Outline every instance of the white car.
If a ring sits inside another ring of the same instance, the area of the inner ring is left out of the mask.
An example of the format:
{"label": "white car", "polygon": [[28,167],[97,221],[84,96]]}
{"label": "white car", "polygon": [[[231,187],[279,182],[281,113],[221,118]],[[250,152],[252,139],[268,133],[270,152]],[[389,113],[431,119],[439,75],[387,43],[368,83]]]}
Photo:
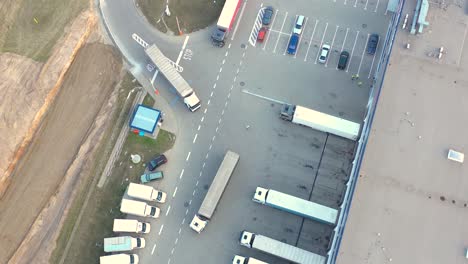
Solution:
{"label": "white car", "polygon": [[326,44],[323,44],[318,61],[321,63],[326,63],[329,53],[331,48],[330,45]]}
{"label": "white car", "polygon": [[296,20],[293,30],[293,33],[296,34],[301,35],[303,26],[305,21],[305,17],[303,15],[299,15]]}

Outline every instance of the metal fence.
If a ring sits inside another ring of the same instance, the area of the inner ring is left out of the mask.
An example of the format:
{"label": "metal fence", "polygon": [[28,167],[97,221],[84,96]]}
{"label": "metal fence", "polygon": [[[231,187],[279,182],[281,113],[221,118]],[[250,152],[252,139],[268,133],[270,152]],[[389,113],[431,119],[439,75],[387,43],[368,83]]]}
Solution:
{"label": "metal fence", "polygon": [[397,33],[405,0],[399,0],[398,7],[396,11],[393,15],[389,24],[385,38],[381,55],[375,71],[370,91],[366,115],[363,121],[363,127],[354,158],[350,177],[341,207],[341,212],[337,224],[334,231],[334,235],[328,255],[327,264],[335,264],[337,258],[343,235],[350,209],[353,196],[357,182],[359,172],[362,162],[369,134],[375,113],[376,108],[390,57],[396,34]]}

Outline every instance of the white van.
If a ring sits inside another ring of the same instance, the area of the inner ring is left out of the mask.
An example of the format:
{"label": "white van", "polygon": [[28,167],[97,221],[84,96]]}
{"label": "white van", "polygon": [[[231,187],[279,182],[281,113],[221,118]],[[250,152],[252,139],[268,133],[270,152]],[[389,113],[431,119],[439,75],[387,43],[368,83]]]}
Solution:
{"label": "white van", "polygon": [[293,30],[293,33],[296,34],[300,35],[302,32],[303,27],[305,20],[305,16],[301,15],[299,15],[296,20]]}
{"label": "white van", "polygon": [[101,256],[100,259],[100,264],[137,264],[139,263],[139,259],[138,255],[134,254],[115,254],[113,255]]}
{"label": "white van", "polygon": [[149,233],[150,231],[150,224],[148,223],[140,222],[136,220],[130,219],[114,219],[113,230],[115,232],[122,232],[143,233]]}

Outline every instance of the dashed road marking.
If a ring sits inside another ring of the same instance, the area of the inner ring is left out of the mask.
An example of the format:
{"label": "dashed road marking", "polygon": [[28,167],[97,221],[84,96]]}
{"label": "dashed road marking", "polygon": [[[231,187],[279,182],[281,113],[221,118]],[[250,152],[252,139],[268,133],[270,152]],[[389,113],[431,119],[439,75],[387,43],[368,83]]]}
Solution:
{"label": "dashed road marking", "polygon": [[198,134],[195,134],[193,141],[193,145],[195,143],[198,136]]}
{"label": "dashed road marking", "polygon": [[178,232],[180,234],[182,230],[181,227]]}
{"label": "dashed road marking", "polygon": [[180,174],[179,178],[182,179],[184,173],[184,169],[183,168]]}
{"label": "dashed road marking", "polygon": [[202,169],[203,168],[206,166],[206,162],[205,161],[202,165]]}
{"label": "dashed road marking", "polygon": [[173,196],[174,198],[177,192],[178,188],[176,185],[174,192],[173,191]]}
{"label": "dashed road marking", "polygon": [[[185,214],[187,215],[189,210],[187,209],[186,208],[186,213]],[[192,202],[192,201],[191,199],[189,202],[189,206]]]}
{"label": "dashed road marking", "polygon": [[[192,201],[193,200],[189,200],[189,205],[191,205]],[[186,215],[188,213],[188,209],[186,209]]]}
{"label": "dashed road marking", "polygon": [[188,152],[188,154],[186,158],[186,161],[188,161],[190,157],[191,153],[192,152]]}
{"label": "dashed road marking", "polygon": [[[212,141],[214,141],[216,137],[216,136],[215,134],[212,138]],[[220,120],[221,122],[221,119]],[[207,154],[207,156],[208,156],[208,155]]]}
{"label": "dashed road marking", "polygon": [[185,221],[186,218],[183,218],[181,225],[184,225]]}
{"label": "dashed road marking", "polygon": [[217,85],[217,84],[216,82],[213,86],[213,89],[215,89]]}
{"label": "dashed road marking", "polygon": [[198,179],[195,185],[196,186],[198,186],[199,182]]}
{"label": "dashed road marking", "polygon": [[210,144],[209,149],[210,151],[212,148],[212,144]]}
{"label": "dashed road marking", "polygon": [[[178,237],[177,237],[174,244],[176,245],[178,242]],[[180,235],[180,232],[179,233]]]}
{"label": "dashed road marking", "polygon": [[161,235],[162,232],[164,227],[164,223],[163,226],[162,224],[159,231],[159,235]]}
{"label": "dashed road marking", "polygon": [[196,190],[197,189],[194,189],[192,195],[193,196],[195,196]]}
{"label": "dashed road marking", "polygon": [[201,129],[201,125],[199,125],[197,130],[199,131]]}
{"label": "dashed road marking", "polygon": [[171,253],[171,255],[173,255],[175,248],[172,248]]}
{"label": "dashed road marking", "polygon": [[168,215],[171,209],[171,206],[168,206],[168,208],[166,212],[166,217]]}
{"label": "dashed road marking", "polygon": [[226,50],[225,57],[227,57],[229,53],[228,50],[227,52]]}
{"label": "dashed road marking", "polygon": [[219,70],[219,73],[221,73],[223,69],[222,66]]}
{"label": "dashed road marking", "polygon": [[204,113],[205,115],[207,111],[207,108],[205,108]]}
{"label": "dashed road marking", "polygon": [[152,255],[153,255],[156,247],[156,245],[155,243],[152,249],[151,254]]}
{"label": "dashed road marking", "polygon": [[204,116],[202,117],[200,122],[203,122],[204,120]]}
{"label": "dashed road marking", "polygon": [[224,59],[223,58],[222,65],[224,65],[226,60]]}

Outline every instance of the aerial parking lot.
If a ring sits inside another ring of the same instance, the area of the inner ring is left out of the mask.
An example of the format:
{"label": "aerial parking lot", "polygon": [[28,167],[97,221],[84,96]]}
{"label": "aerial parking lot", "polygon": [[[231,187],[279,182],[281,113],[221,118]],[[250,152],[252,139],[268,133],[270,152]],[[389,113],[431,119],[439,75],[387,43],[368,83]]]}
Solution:
{"label": "aerial parking lot", "polygon": [[[214,73],[210,80],[203,80],[211,85],[200,92],[203,107],[194,115],[200,118],[199,134],[193,139],[200,151],[192,151],[187,157],[187,164],[181,172],[175,172],[173,177],[181,179],[174,191],[168,190],[168,203],[154,227],[155,245],[147,244],[150,249],[141,254],[143,261],[157,260],[163,263],[230,263],[234,255],[252,256],[269,263],[288,263],[277,258],[239,245],[239,237],[242,230],[261,234],[326,257],[335,226],[308,219],[252,202],[257,186],[275,190],[335,209],[339,208],[348,181],[355,149],[355,141],[294,124],[280,119],[280,112],[283,104],[299,105],[361,124],[365,113],[374,72],[381,53],[381,47],[378,43],[375,54],[367,54],[367,44],[371,34],[379,34],[381,41],[385,36],[390,15],[385,13],[387,1],[276,1],[266,2],[249,0],[243,3],[225,46],[221,48],[214,47],[206,60],[216,58],[216,63],[203,65]],[[239,153],[240,159],[213,217],[200,235],[187,226],[200,207],[227,150]],[[288,45],[298,16],[304,16],[295,54],[287,54]],[[262,15],[266,6],[273,6],[273,14],[262,42],[257,41],[259,31],[262,27]],[[342,51],[349,52],[345,68],[337,68]],[[319,58],[323,44],[331,47],[325,60]],[[196,66],[186,65],[184,71]]]}

